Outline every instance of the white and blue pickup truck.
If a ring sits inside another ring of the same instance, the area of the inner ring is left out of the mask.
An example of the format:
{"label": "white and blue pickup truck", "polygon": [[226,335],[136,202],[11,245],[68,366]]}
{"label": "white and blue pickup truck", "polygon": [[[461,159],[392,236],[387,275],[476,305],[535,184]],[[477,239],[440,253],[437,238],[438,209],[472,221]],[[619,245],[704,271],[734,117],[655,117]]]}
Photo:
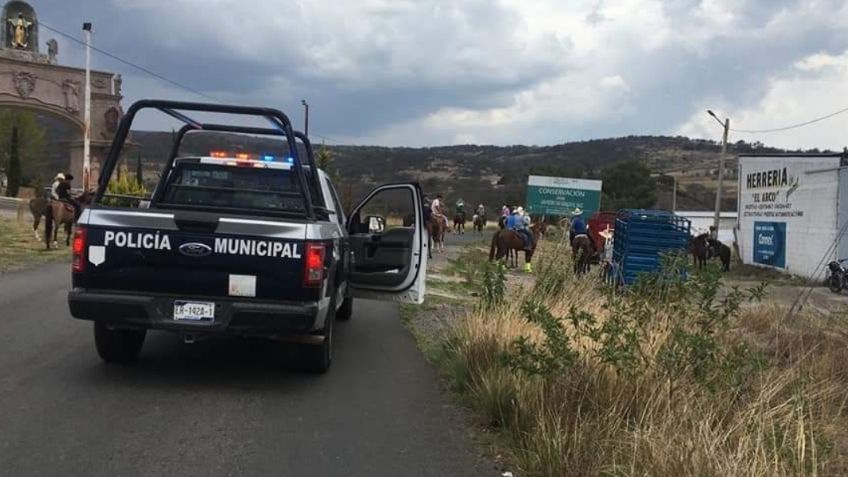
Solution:
{"label": "white and blue pickup truck", "polygon": [[[346,218],[335,188],[327,174],[316,167],[308,138],[294,131],[288,118],[275,109],[151,100],[142,100],[131,106],[120,123],[109,154],[102,167],[94,203],[83,212],[73,237],[72,287],[67,298],[74,318],[93,321],[96,350],[104,361],[126,363],[136,360],[148,330],[165,330],[183,334],[186,343],[212,333],[296,342],[298,362],[308,371],[325,372],[332,362],[333,321],[351,319],[354,298],[423,303],[427,260],[427,244],[421,190],[416,183],[390,184],[375,188]],[[185,125],[175,134],[174,145],[151,195],[143,198],[110,194],[108,186],[137,113],[148,108],[180,120]],[[287,153],[279,155],[217,152],[206,154],[184,154],[179,147],[186,137],[205,132],[272,136],[286,145]],[[268,128],[215,124],[192,119],[194,112],[259,117],[272,125]],[[403,225],[389,217],[403,212]]]}

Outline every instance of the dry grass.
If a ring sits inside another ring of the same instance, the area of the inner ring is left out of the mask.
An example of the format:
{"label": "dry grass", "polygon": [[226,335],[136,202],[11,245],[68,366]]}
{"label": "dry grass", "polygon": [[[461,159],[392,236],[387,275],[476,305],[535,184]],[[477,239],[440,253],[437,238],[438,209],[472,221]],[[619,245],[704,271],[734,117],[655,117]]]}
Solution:
{"label": "dry grass", "polygon": [[[555,476],[575,475],[644,476],[716,476],[847,475],[848,429],[844,410],[848,394],[848,338],[829,318],[802,316],[780,323],[784,310],[769,306],[745,307],[720,339],[723,346],[746,344],[758,365],[729,376],[742,382],[729,386],[705,386],[693,379],[671,380],[657,368],[658,354],[669,338],[669,318],[660,307],[638,346],[647,364],[639,373],[621,373],[591,352],[599,344],[566,324],[581,359],[561,373],[547,376],[528,376],[504,366],[503,355],[518,336],[528,336],[537,343],[545,339],[538,326],[525,320],[520,305],[530,295],[545,302],[554,316],[565,317],[572,310],[589,311],[600,320],[608,318],[607,299],[595,280],[576,282],[566,274],[567,284],[550,293],[519,288],[504,306],[492,312],[477,310],[456,324],[437,359],[468,404],[482,416],[486,424],[500,430],[520,475]],[[556,263],[563,268],[561,250],[544,250],[537,263]]]}
{"label": "dry grass", "polygon": [[[10,272],[38,264],[56,261],[69,260],[70,256],[69,248],[64,246],[64,241],[56,248],[46,251],[43,241],[36,241],[30,224],[12,219],[0,218],[0,273]],[[64,238],[64,231],[60,231],[60,240]],[[43,234],[43,224],[41,230]]]}

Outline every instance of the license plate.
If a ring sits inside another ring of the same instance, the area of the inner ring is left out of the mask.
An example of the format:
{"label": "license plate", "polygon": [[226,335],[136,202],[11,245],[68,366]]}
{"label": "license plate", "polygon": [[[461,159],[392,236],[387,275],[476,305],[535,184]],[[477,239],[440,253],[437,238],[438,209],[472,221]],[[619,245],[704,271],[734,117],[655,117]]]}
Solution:
{"label": "license plate", "polygon": [[174,320],[183,321],[189,321],[210,322],[214,320],[215,303],[208,302],[174,301]]}

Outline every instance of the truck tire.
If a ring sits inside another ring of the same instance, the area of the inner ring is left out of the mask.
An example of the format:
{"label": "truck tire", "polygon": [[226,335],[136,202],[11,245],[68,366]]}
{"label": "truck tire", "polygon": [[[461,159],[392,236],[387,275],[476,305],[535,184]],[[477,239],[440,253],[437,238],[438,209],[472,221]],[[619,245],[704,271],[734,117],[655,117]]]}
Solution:
{"label": "truck tire", "polygon": [[332,362],[333,332],[333,326],[335,319],[335,307],[333,303],[326,319],[324,328],[315,335],[324,336],[323,342],[319,345],[305,344],[300,344],[298,350],[298,356],[299,368],[307,373],[321,374],[328,371]]}
{"label": "truck tire", "polygon": [[98,322],[94,322],[94,335],[96,348],[98,353],[102,360],[108,363],[116,363],[123,364],[130,363],[136,360],[142,347],[146,334],[146,330],[109,330],[105,324]]}
{"label": "truck tire", "polygon": [[349,297],[344,300],[341,306],[336,313],[336,318],[339,320],[346,321],[351,319],[353,311],[353,298]]}

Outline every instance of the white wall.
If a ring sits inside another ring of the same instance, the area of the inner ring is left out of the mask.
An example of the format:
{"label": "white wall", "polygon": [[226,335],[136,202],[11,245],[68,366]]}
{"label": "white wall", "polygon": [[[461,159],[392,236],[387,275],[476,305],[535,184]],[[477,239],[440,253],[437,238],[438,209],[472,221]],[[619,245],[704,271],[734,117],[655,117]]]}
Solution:
{"label": "white wall", "polygon": [[[714,224],[714,212],[706,211],[675,211],[675,214],[689,219],[691,223],[691,234],[696,235],[709,232],[709,227]],[[720,216],[719,227],[719,233],[718,240],[730,247],[735,240],[733,230],[737,222],[737,214],[734,212],[722,212]]]}
{"label": "white wall", "polygon": [[[835,256],[834,252],[827,253],[837,235],[837,198],[839,190],[839,169],[841,158],[837,156],[741,156],[739,162],[739,248],[744,263],[760,265],[754,261],[755,222],[785,223],[786,235],[783,250],[785,257],[785,270],[804,277],[823,276],[822,269],[816,270],[822,260],[829,261]],[[767,236],[759,246],[761,250],[769,248]]]}

